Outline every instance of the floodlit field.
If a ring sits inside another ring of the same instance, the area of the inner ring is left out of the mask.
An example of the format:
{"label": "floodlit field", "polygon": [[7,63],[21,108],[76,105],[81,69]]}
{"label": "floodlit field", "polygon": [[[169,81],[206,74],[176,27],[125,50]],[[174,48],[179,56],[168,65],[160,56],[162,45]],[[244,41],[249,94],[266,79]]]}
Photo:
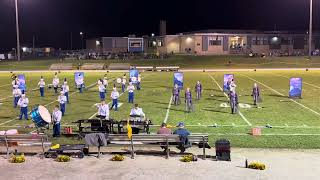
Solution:
{"label": "floodlit field", "polygon": [[[194,100],[195,112],[186,114],[184,103],[178,106],[169,105],[173,83],[173,72],[148,72],[142,73],[142,90],[135,92],[135,102],[140,104],[147,116],[157,126],[164,121],[173,126],[183,120],[186,124],[188,129],[193,133],[210,133],[210,144],[218,138],[227,138],[231,140],[232,146],[243,147],[269,147],[292,148],[320,148],[320,98],[319,94],[320,88],[320,72],[314,71],[259,71],[255,72],[234,72],[240,102],[242,107],[239,114],[230,114],[227,97],[221,90],[223,79],[223,74],[231,72],[184,72],[185,87],[193,88],[197,80],[201,80],[204,90],[201,101]],[[88,89],[82,94],[75,92],[74,86],[73,73],[60,72],[59,76],[61,82],[63,77],[67,78],[71,89],[70,96],[71,104],[67,105],[66,115],[62,118],[62,126],[75,125],[71,122],[81,119],[92,118],[97,111],[94,104],[99,102],[98,88],[95,84],[99,78],[103,77],[104,72],[85,72],[85,83]],[[16,120],[20,110],[13,108],[12,101],[11,73],[0,73],[0,80],[0,125],[0,129],[17,128],[22,131],[31,131],[35,129],[23,129],[27,125],[31,125],[32,121],[22,121]],[[46,89],[44,98],[40,97],[36,85],[42,74],[47,84],[52,82],[53,72],[47,73],[32,72],[25,73],[28,87],[27,95],[30,101],[29,109],[38,104],[44,105],[51,111],[56,102],[57,98],[51,89]],[[302,99],[288,99],[289,77],[303,77],[303,90]],[[121,106],[119,112],[111,111],[111,117],[118,120],[127,118],[133,104],[127,103],[128,93],[123,93],[120,98]],[[263,101],[260,108],[253,107],[251,93],[252,86],[255,81],[259,84]],[[262,137],[255,137],[248,135],[252,127],[260,126],[264,127],[268,125],[273,128],[262,128]],[[109,98],[113,80],[118,77],[122,77],[124,73],[108,73],[109,81],[109,87],[107,97]],[[76,140],[62,138],[63,142],[72,142]],[[156,126],[151,130],[156,131]],[[53,141],[61,141],[57,139]]]}

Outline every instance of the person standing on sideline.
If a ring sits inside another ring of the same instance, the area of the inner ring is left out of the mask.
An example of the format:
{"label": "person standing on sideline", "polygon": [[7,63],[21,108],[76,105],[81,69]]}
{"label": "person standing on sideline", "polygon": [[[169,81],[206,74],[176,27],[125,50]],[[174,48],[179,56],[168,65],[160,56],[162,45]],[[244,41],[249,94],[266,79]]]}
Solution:
{"label": "person standing on sideline", "polygon": [[180,103],[180,90],[177,84],[176,83],[172,91],[172,94],[174,105],[179,105]]}
{"label": "person standing on sideline", "polygon": [[131,83],[133,82],[130,82],[128,88],[127,86],[128,94],[128,101],[129,103],[133,103],[134,99],[134,92],[135,88],[133,84]]}
{"label": "person standing on sideline", "polygon": [[25,120],[28,120],[28,108],[29,100],[24,93],[23,95],[22,93],[21,97],[18,102],[18,106],[20,106],[20,113],[19,120],[22,120],[22,116],[24,116]]}
{"label": "person standing on sideline", "polygon": [[258,101],[260,97],[260,91],[258,86],[257,83],[254,83],[253,90],[252,91],[253,101],[255,106],[259,105],[258,104]]}
{"label": "person standing on sideline", "polygon": [[99,115],[95,116],[103,120],[108,120],[109,118],[109,105],[104,102],[106,101],[102,100],[100,104],[96,105],[96,106],[98,109],[98,114]]}
{"label": "person standing on sideline", "polygon": [[59,93],[58,92],[59,83],[59,79],[57,75],[57,73],[55,73],[55,75],[53,79],[52,83],[54,90],[55,94]]}
{"label": "person standing on sideline", "polygon": [[199,82],[201,81],[197,81],[196,85],[195,85],[196,99],[199,100],[200,100],[202,93],[202,84]]}
{"label": "person standing on sideline", "polygon": [[187,88],[185,92],[185,100],[186,108],[186,112],[191,113],[189,112],[193,111],[192,96],[190,88]]}
{"label": "person standing on sideline", "polygon": [[112,105],[110,109],[110,110],[114,107],[115,107],[115,111],[118,111],[118,100],[119,96],[120,96],[118,91],[117,91],[116,87],[114,87],[112,92],[111,93]]}
{"label": "person standing on sideline", "polygon": [[65,96],[63,91],[62,90],[59,97],[58,95],[58,101],[60,104],[60,109],[62,113],[62,116],[64,116],[66,110],[66,106],[67,100],[66,96]]}
{"label": "person standing on sideline", "polygon": [[18,85],[14,85],[13,87],[14,89],[13,90],[13,94],[12,92],[13,96],[13,102],[14,108],[16,108],[18,104],[18,102],[22,94],[21,90],[18,88]]}
{"label": "person standing on sideline", "polygon": [[138,76],[137,83],[136,82],[137,90],[139,90],[141,89],[141,75],[139,72]]}
{"label": "person standing on sideline", "polygon": [[122,86],[122,92],[125,92],[126,86],[126,80],[127,82],[126,77],[125,75],[124,75],[121,82]]}
{"label": "person standing on sideline", "polygon": [[230,101],[231,113],[234,114],[238,112],[238,97],[236,93],[237,92],[231,91],[229,97],[230,95]]}
{"label": "person standing on sideline", "polygon": [[77,79],[76,80],[76,85],[79,91],[79,93],[83,93],[84,81],[83,76],[80,74],[79,74]]}
{"label": "person standing on sideline", "polygon": [[99,85],[98,86],[100,99],[102,101],[106,100],[105,99],[105,95],[106,89],[102,82],[100,81]]}
{"label": "person standing on sideline", "polygon": [[44,97],[44,94],[45,82],[43,78],[43,76],[41,76],[40,81],[38,83],[39,88],[40,92],[40,96],[43,97]]}
{"label": "person standing on sideline", "polygon": [[53,137],[60,137],[60,125],[62,117],[62,113],[60,109],[59,111],[59,107],[57,104],[54,108],[52,115],[53,129]]}
{"label": "person standing on sideline", "polygon": [[63,90],[65,97],[66,95],[67,103],[69,104],[70,103],[69,98],[69,91],[70,89],[68,84],[65,78],[64,84],[62,86],[62,92]]}

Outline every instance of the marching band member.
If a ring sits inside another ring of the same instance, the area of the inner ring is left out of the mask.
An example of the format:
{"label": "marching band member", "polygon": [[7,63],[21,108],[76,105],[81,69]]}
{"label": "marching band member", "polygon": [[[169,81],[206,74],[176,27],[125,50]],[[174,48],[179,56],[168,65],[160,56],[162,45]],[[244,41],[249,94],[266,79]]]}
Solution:
{"label": "marching band member", "polygon": [[104,102],[106,101],[102,100],[101,103],[96,106],[98,109],[98,113],[97,117],[101,119],[105,119],[108,120],[109,118],[109,105]]}
{"label": "marching band member", "polygon": [[257,83],[254,83],[254,87],[253,88],[252,93],[254,104],[255,105],[257,106],[258,100],[260,97],[260,91],[258,85],[257,87]]}
{"label": "marching band member", "polygon": [[230,102],[231,112],[233,114],[237,113],[238,109],[238,97],[236,93],[237,92],[231,91],[230,92],[230,96],[229,94],[230,98]]}
{"label": "marching band member", "polygon": [[231,87],[229,87],[230,91],[235,93],[236,91],[236,85],[234,81],[234,79],[232,79],[229,86]]}
{"label": "marching band member", "polygon": [[126,76],[124,75],[121,82],[122,86],[122,92],[124,92],[126,87]]}
{"label": "marching band member", "polygon": [[118,109],[118,100],[119,96],[120,96],[118,91],[117,91],[116,87],[114,87],[112,92],[111,93],[112,105],[110,109],[112,109],[115,105],[115,111],[119,110]]}
{"label": "marching band member", "polygon": [[65,94],[64,91],[61,91],[60,94],[60,96],[58,96],[58,101],[60,104],[60,109],[62,113],[62,116],[64,116],[66,109],[66,105],[67,99],[65,95],[63,94]]}
{"label": "marching band member", "polygon": [[128,88],[127,86],[128,94],[128,101],[129,103],[133,103],[134,99],[134,92],[135,88],[133,84],[131,83],[133,82],[130,82]]}
{"label": "marching band member", "polygon": [[76,80],[76,85],[79,90],[80,93],[84,92],[83,91],[84,82],[83,75],[82,77],[80,73],[78,76],[79,76]]}
{"label": "marching band member", "polygon": [[57,73],[55,73],[55,75],[53,79],[52,83],[54,90],[55,94],[57,94],[58,93],[59,79],[57,75]]}
{"label": "marching band member", "polygon": [[172,93],[174,104],[175,105],[179,105],[180,103],[180,90],[177,84],[175,84],[174,89],[173,87]]}
{"label": "marching band member", "polygon": [[130,116],[133,117],[137,117],[139,118],[138,121],[142,121],[145,117],[145,115],[142,109],[143,108],[139,108],[138,104],[135,104],[133,108],[131,109]]}
{"label": "marching band member", "polygon": [[20,83],[18,78],[16,77],[18,76],[14,76],[14,78],[12,82],[12,86],[14,90],[14,86],[17,85],[19,88]]}
{"label": "marching band member", "polygon": [[100,99],[102,101],[106,100],[105,99],[106,88],[100,80],[100,82],[98,86]]}
{"label": "marching band member", "polygon": [[57,104],[54,108],[52,115],[53,129],[53,137],[60,137],[60,124],[62,117],[62,113],[59,109],[59,107]]}
{"label": "marching band member", "polygon": [[40,92],[40,96],[43,97],[44,97],[44,94],[45,82],[43,78],[43,76],[41,76],[40,81],[38,83],[39,88]]}
{"label": "marching band member", "polygon": [[139,90],[141,89],[141,75],[139,72],[138,76],[137,83],[136,82],[137,90]]}
{"label": "marching band member", "polygon": [[22,93],[20,89],[19,90],[18,85],[14,85],[13,88],[14,88],[13,91],[13,97],[14,99],[13,100],[14,108],[16,108],[18,104],[18,102],[20,98]]}
{"label": "marching band member", "polygon": [[25,94],[22,94],[20,99],[18,101],[18,106],[20,106],[20,113],[19,120],[22,120],[22,116],[24,116],[25,119],[28,120],[28,107],[29,101]]}
{"label": "marching band member", "polygon": [[65,97],[66,95],[67,103],[69,104],[70,103],[69,98],[69,89],[70,91],[69,85],[68,85],[66,80],[65,80],[63,85],[62,86],[62,92],[63,90]]}
{"label": "marching band member", "polygon": [[201,81],[197,81],[196,85],[195,85],[196,99],[199,100],[200,100],[202,93],[202,84],[199,82]]}
{"label": "marching band member", "polygon": [[191,88],[187,88],[185,92],[185,98],[186,108],[186,112],[191,113],[189,112],[193,111],[192,99],[192,95],[190,89]]}

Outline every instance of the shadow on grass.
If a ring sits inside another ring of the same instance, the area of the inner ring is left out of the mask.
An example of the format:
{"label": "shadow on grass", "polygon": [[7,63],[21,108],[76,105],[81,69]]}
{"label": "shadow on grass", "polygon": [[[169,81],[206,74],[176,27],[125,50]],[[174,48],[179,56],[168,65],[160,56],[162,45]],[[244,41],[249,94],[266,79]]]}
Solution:
{"label": "shadow on grass", "polygon": [[202,108],[201,110],[212,112],[216,112],[221,113],[230,114],[230,113],[223,111],[210,108]]}
{"label": "shadow on grass", "polygon": [[267,95],[271,97],[276,97],[287,98],[287,96],[285,96],[274,94],[269,94],[271,95]]}
{"label": "shadow on grass", "polygon": [[204,100],[213,100],[221,102],[227,102],[224,100],[222,100],[214,98],[207,98]]}
{"label": "shadow on grass", "polygon": [[167,101],[166,103],[154,101],[150,103],[163,104],[164,105],[168,105]]}

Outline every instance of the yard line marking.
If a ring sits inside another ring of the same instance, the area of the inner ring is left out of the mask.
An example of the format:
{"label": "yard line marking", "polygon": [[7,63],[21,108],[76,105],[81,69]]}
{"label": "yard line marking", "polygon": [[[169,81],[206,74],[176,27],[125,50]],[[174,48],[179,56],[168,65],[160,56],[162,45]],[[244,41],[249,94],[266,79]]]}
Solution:
{"label": "yard line marking", "polygon": [[[246,75],[241,74],[239,75],[244,76],[252,80],[253,81],[258,83],[268,88],[277,94],[285,97],[285,95],[281,93],[267,85],[257,80]],[[289,100],[295,103],[308,110],[319,116],[320,116],[320,113],[302,104],[298,102],[293,99],[288,98],[290,99]]]}
{"label": "yard line marking", "polygon": [[[8,123],[18,119],[20,117],[15,117],[17,118],[12,119],[0,124],[0,126]],[[47,106],[52,104],[58,101],[56,100],[54,101],[53,101],[43,106]],[[88,88],[85,89],[89,89],[95,85],[97,83],[94,83],[90,85],[89,84]],[[78,92],[76,91],[74,92],[69,95],[70,97],[74,94]],[[27,113],[29,114],[32,112],[30,111]],[[30,125],[32,125],[31,123]]]}
{"label": "yard line marking", "polygon": [[10,97],[2,98],[1,97],[0,101],[3,100],[14,97],[12,96],[8,96]]}
{"label": "yard line marking", "polygon": [[8,86],[13,84],[4,84],[6,85],[1,85],[0,87],[3,87]]}
{"label": "yard line marking", "polygon": [[[306,84],[313,87],[318,88],[320,89],[320,86],[317,86],[313,84],[306,82],[303,80],[302,83]],[[289,77],[281,75],[275,75],[277,76],[285,78],[290,79]]]}
{"label": "yard line marking", "polygon": [[[252,126],[252,125],[247,119],[241,112],[238,108],[238,110],[239,114],[244,121],[250,126]],[[223,89],[215,79],[214,77],[209,74],[207,75],[214,81],[221,91],[223,91]],[[228,95],[224,92],[222,93],[227,97],[225,98],[229,99]]]}
{"label": "yard line marking", "polygon": [[172,102],[173,96],[171,96],[170,99],[167,109],[165,118],[163,122],[166,123],[168,119],[171,106]]}
{"label": "yard line marking", "polygon": [[287,127],[288,127],[288,124],[283,124]]}

